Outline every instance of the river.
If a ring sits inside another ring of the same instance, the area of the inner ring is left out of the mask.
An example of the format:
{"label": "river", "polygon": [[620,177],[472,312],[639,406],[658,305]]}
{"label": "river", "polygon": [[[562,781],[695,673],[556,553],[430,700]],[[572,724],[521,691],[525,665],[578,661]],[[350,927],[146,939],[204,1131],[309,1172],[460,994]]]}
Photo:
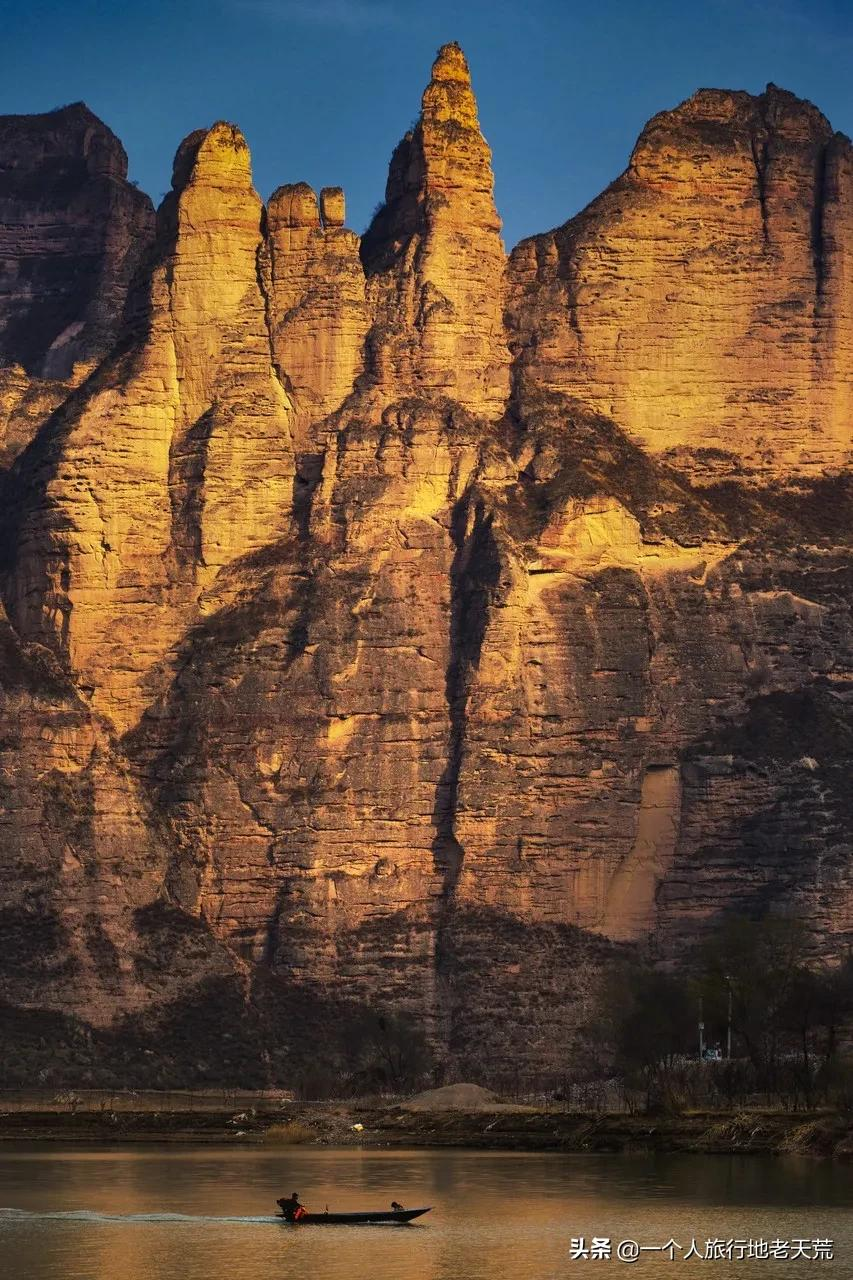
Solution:
{"label": "river", "polygon": [[[818,1275],[853,1276],[853,1167],[797,1159],[700,1156],[512,1154],[447,1150],[145,1146],[98,1148],[4,1144],[0,1148],[0,1276],[9,1280],[334,1280],[556,1280],[560,1277],[777,1277],[786,1280]],[[410,1207],[432,1204],[433,1212],[409,1227],[290,1227],[269,1216],[277,1197],[295,1190],[310,1209],[386,1208],[393,1198]],[[639,1247],[637,1262],[619,1261],[615,1253],[635,1252],[628,1240]]]}

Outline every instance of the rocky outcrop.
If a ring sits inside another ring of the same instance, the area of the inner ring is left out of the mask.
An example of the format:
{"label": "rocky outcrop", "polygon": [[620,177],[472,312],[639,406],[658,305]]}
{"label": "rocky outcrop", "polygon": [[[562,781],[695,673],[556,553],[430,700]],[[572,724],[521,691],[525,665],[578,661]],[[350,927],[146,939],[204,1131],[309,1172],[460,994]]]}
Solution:
{"label": "rocky outcrop", "polygon": [[34,438],[47,419],[63,402],[74,388],[75,380],[39,379],[29,377],[21,365],[11,365],[0,369],[0,468],[6,469]]}
{"label": "rocky outcrop", "polygon": [[307,1063],[337,1084],[364,1069],[352,1046],[377,1012],[399,1020],[408,1045],[424,1033],[439,1065],[500,1084],[520,1072],[561,1073],[576,1050],[596,971],[618,950],[644,944],[675,960],[727,911],[794,910],[810,921],[815,954],[836,958],[851,944],[851,648],[849,431],[851,202],[848,145],[812,107],[774,88],[759,98],[706,91],[647,125],[625,175],[567,226],[519,245],[506,268],[490,168],[463,53],[452,44],[440,50],[419,120],[392,157],[386,202],[361,242],[346,227],[342,192],[290,183],[261,208],[240,131],[222,122],[181,144],[149,271],[131,292],[115,350],[58,404],[55,386],[10,366],[0,376],[11,471],[7,480],[0,772],[7,804],[0,830],[0,879],[16,946],[2,983],[21,1063],[43,1062],[44,1018],[65,1047],[61,1076],[126,1074],[132,1044],[134,1080],[296,1080]]}
{"label": "rocky outcrop", "polygon": [[814,107],[771,85],[761,97],[704,89],[675,110],[658,114],[644,129],[625,173],[583,212],[556,231],[520,243],[510,259],[511,324],[520,380],[527,386],[563,392],[616,421],[642,448],[671,459],[701,479],[816,475],[846,463],[850,446],[853,316],[850,285],[853,238],[853,150]]}
{"label": "rocky outcrop", "polygon": [[127,157],[117,137],[80,102],[40,116],[0,116],[0,306],[0,364],[19,364],[33,377],[68,379],[77,363],[90,367],[105,355],[115,339],[132,279],[154,236],[154,212],[149,198],[127,181]]}

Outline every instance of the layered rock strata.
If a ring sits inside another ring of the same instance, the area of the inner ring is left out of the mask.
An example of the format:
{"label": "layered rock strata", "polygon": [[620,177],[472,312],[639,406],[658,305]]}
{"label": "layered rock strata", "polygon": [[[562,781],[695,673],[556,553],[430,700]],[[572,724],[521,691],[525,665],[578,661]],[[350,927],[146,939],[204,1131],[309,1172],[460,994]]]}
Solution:
{"label": "layered rock strata", "polygon": [[[617,951],[640,945],[675,961],[727,912],[795,911],[810,921],[815,955],[838,958],[853,938],[848,760],[853,747],[850,540],[850,146],[813,107],[771,87],[763,96],[705,91],[647,125],[624,176],[572,221],[503,255],[489,160],[462,50],[440,50],[418,122],[393,154],[386,203],[361,241],[346,227],[342,192],[289,183],[261,207],[240,131],[222,122],[185,140],[176,157],[173,190],[160,209],[152,263],[130,292],[118,346],[68,393],[11,365],[0,376],[11,471],[6,485],[2,641],[0,884],[13,946],[3,972],[4,1025],[19,1061],[69,1080],[82,1070],[164,1082],[294,1080],[307,1062],[338,1082],[354,1070],[351,1028],[385,1011],[424,1031],[442,1068],[509,1082],[517,1071],[555,1079],[576,1053],[595,975]],[[63,1046],[60,1069],[38,1048],[48,1026]]]}

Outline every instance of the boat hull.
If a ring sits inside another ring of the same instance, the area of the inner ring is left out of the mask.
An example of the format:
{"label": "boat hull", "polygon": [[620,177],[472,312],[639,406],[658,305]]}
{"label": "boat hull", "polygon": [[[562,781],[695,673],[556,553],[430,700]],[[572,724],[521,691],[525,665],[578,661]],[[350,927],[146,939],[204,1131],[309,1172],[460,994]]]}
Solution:
{"label": "boat hull", "polygon": [[296,1226],[313,1225],[362,1225],[379,1223],[404,1225],[416,1218],[430,1211],[429,1207],[410,1210],[343,1213],[326,1212],[321,1214],[308,1212],[296,1220],[281,1219],[288,1224]]}

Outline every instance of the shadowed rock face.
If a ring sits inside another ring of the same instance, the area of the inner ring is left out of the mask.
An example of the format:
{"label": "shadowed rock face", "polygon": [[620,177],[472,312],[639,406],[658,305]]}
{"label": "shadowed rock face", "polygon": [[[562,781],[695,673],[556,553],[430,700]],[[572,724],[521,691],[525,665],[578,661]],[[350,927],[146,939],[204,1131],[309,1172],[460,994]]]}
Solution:
{"label": "shadowed rock face", "polygon": [[0,116],[0,428],[0,462],[6,466],[30,440],[47,417],[111,349],[121,323],[131,282],[150,248],[154,233],[154,210],[149,198],[127,181],[127,157],[117,137],[80,102],[40,116]]}
{"label": "shadowed rock face", "polygon": [[40,116],[0,116],[0,256],[4,261],[0,286],[0,360],[5,364],[20,364],[30,376],[68,378],[76,362],[92,363],[103,357],[115,338],[131,279],[153,237],[154,212],[149,198],[127,182],[127,159],[120,142],[81,102]]}
{"label": "shadowed rock face", "polygon": [[463,54],[452,44],[439,51],[419,121],[393,154],[385,204],[361,242],[346,226],[343,192],[288,183],[262,208],[240,130],[221,122],[182,143],[148,267],[137,277],[118,344],[76,390],[9,366],[0,375],[12,467],[6,489],[0,723],[0,909],[10,943],[0,959],[15,1079],[47,1064],[51,1080],[287,1080],[306,1061],[340,1065],[327,1028],[380,1008],[414,1019],[453,1069],[499,1080],[515,1071],[562,1071],[575,1046],[595,970],[617,949],[652,940],[659,955],[678,958],[726,910],[799,910],[813,925],[816,952],[838,956],[851,942],[850,497],[850,147],[813,108],[772,87],[762,97],[706,91],[647,125],[624,176],[574,220],[503,255],[489,161]]}

